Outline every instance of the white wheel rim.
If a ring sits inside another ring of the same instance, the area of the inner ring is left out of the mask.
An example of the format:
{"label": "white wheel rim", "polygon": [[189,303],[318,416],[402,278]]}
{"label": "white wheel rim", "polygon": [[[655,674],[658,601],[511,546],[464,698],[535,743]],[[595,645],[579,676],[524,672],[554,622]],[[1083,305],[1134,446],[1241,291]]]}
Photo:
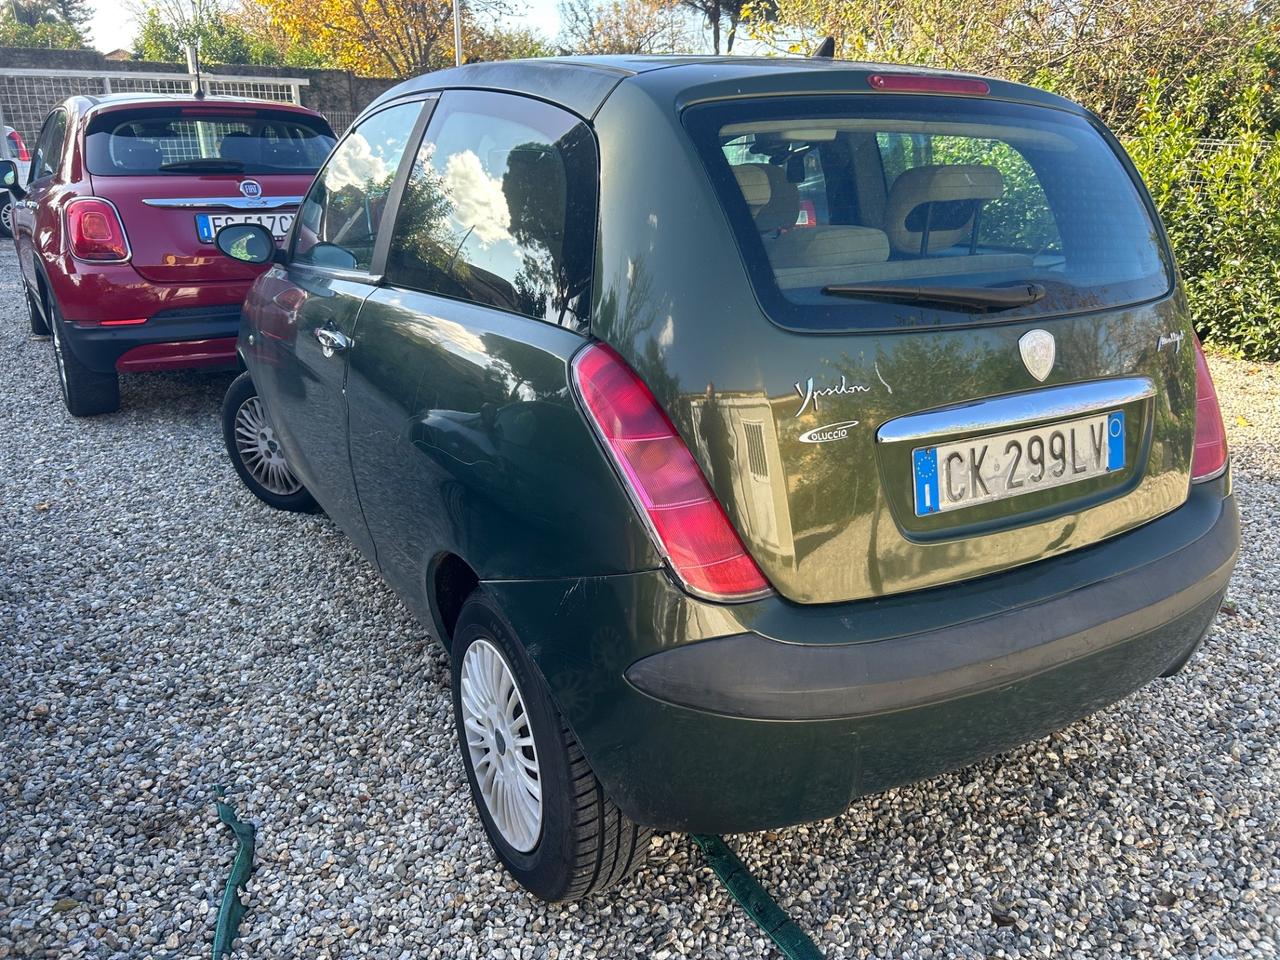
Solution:
{"label": "white wheel rim", "polygon": [[486,639],[477,639],[466,649],[461,667],[460,688],[461,709],[467,749],[478,788],[490,817],[505,841],[518,852],[527,853],[535,849],[540,837],[543,807],[539,766],[531,727],[523,699],[508,663],[498,648]]}
{"label": "white wheel rim", "polygon": [[302,485],[291,472],[265,413],[265,409],[257,396],[252,396],[243,402],[237,410],[234,421],[235,445],[241,460],[254,480],[270,492],[282,496],[292,495],[302,489]]}
{"label": "white wheel rim", "polygon": [[12,233],[12,203],[6,200],[0,208],[0,223],[6,231]]}

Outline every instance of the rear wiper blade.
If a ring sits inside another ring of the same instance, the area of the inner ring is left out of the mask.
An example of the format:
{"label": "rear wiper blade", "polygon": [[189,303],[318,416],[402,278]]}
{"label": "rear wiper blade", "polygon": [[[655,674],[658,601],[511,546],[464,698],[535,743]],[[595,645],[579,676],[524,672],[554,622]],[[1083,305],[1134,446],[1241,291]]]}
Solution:
{"label": "rear wiper blade", "polygon": [[822,288],[822,293],[835,296],[876,299],[912,303],[926,303],[977,310],[1004,309],[1033,304],[1046,297],[1046,288],[1040,284],[1029,282],[1006,287],[963,287],[879,284],[880,283],[830,285]]}
{"label": "rear wiper blade", "polygon": [[163,171],[186,170],[192,171],[205,170],[238,172],[243,170],[244,165],[242,161],[218,158],[197,158],[192,159],[168,162],[160,165],[159,169]]}

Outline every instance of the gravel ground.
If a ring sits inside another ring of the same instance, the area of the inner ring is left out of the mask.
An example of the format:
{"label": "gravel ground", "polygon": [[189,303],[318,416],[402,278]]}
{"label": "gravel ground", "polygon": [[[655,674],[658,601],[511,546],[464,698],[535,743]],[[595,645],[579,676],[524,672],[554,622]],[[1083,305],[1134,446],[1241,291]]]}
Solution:
{"label": "gravel ground", "polygon": [[[124,378],[121,414],[74,422],[58,402],[49,343],[28,336],[10,248],[0,264],[0,957],[205,957],[234,846],[211,806],[213,785],[226,784],[238,812],[259,825],[259,859],[236,957],[710,957],[776,956],[716,882],[686,837],[656,838],[649,865],[628,887],[567,908],[533,903],[494,863],[471,805],[452,733],[445,658],[327,519],[272,513],[241,488],[223,454],[216,416],[227,375],[154,375]],[[1188,670],[1060,733],[977,766],[860,802],[836,821],[730,840],[749,865],[832,957],[1275,957],[1280,923],[1280,640],[1278,627],[1280,368],[1217,360],[1214,365],[1231,434],[1247,537],[1227,609]]]}

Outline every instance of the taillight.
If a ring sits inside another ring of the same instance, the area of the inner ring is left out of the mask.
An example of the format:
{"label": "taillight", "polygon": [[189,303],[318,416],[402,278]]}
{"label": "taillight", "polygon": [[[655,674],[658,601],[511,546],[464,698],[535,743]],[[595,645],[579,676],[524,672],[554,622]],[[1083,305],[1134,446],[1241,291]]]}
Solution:
{"label": "taillight", "polygon": [[129,259],[130,253],[122,222],[114,205],[106,199],[95,197],[83,197],[72,200],[66,208],[67,236],[71,254],[77,259],[98,262],[120,262]]}
{"label": "taillight", "polygon": [[1196,411],[1194,448],[1192,466],[1192,483],[1212,479],[1222,472],[1226,464],[1228,452],[1225,430],[1215,387],[1199,339],[1193,336],[1196,366]]}
{"label": "taillight", "polygon": [[611,348],[596,343],[580,352],[572,363],[575,386],[590,419],[623,476],[627,488],[676,575],[691,592],[717,600],[747,600],[769,593],[770,585],[742,543],[685,444],[644,383]]}
{"label": "taillight", "polygon": [[17,152],[17,158],[22,161],[30,161],[30,153],[19,133],[15,130],[10,132],[9,137]]}
{"label": "taillight", "polygon": [[944,93],[974,95],[987,95],[991,89],[985,80],[974,78],[939,76],[925,74],[887,73],[869,75],[867,79],[869,85],[875,90],[885,92],[903,92]]}

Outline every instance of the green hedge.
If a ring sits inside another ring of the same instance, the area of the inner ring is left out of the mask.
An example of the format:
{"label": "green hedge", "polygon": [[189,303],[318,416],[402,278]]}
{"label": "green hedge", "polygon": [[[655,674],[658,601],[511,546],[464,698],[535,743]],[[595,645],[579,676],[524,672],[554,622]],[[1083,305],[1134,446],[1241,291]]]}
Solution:
{"label": "green hedge", "polygon": [[1201,140],[1216,89],[1193,80],[1172,105],[1165,84],[1152,79],[1143,107],[1141,122],[1126,144],[1160,211],[1183,276],[1196,328],[1202,339],[1228,351],[1254,359],[1280,360],[1280,154],[1263,119],[1262,105],[1270,87],[1256,83],[1241,91],[1228,117],[1214,124],[1222,130],[1223,140]]}

